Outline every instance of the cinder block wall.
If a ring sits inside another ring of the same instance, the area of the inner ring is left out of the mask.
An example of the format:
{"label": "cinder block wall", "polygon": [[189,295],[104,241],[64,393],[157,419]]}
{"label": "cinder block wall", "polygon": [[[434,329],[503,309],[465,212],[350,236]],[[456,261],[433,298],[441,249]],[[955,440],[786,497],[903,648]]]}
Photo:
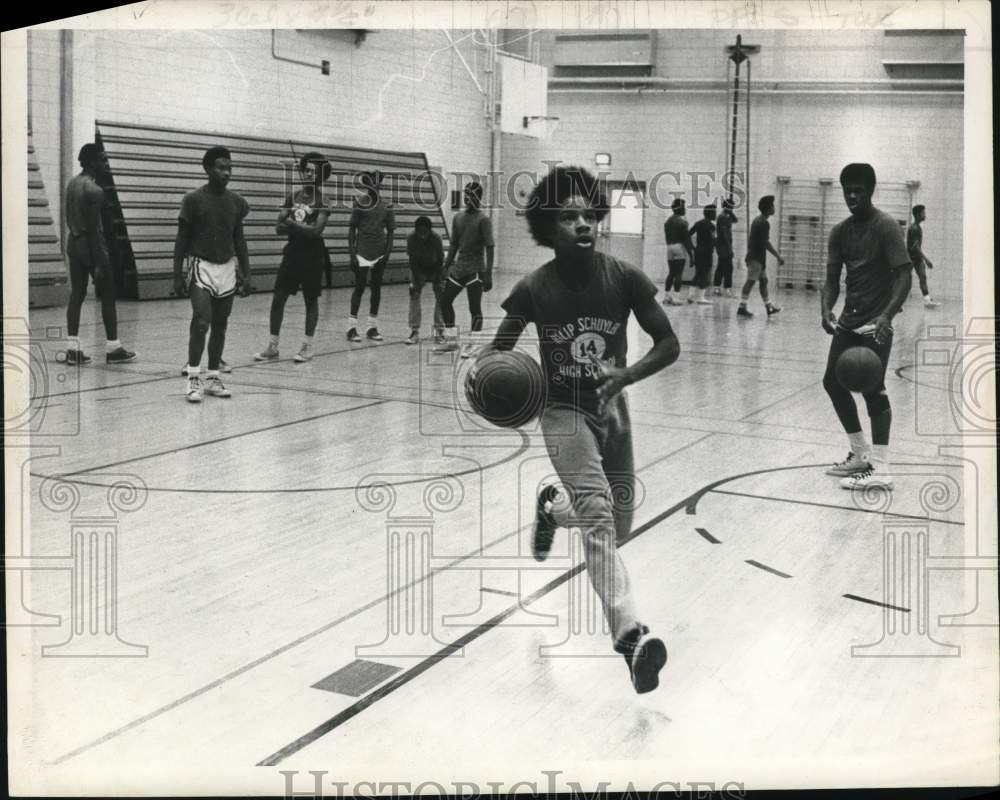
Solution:
{"label": "cinder block wall", "polygon": [[[881,182],[921,181],[914,200],[928,207],[924,249],[938,267],[931,273],[932,290],[938,295],[960,299],[962,280],[963,101],[960,94],[951,97],[903,94],[864,96],[843,94],[755,95],[752,102],[751,209],[762,194],[777,194],[777,175],[807,179],[836,178],[844,164],[853,161],[871,161]],[[692,173],[718,171],[725,167],[726,121],[725,95],[718,93],[621,93],[549,94],[548,114],[559,118],[543,141],[505,133],[502,139],[502,167],[508,175],[518,170],[545,171],[545,160],[560,160],[592,168],[595,152],[612,153],[611,179],[624,179],[629,173],[646,182],[666,170],[684,173],[688,192]],[[751,33],[743,38],[763,47],[753,63],[754,86],[764,87],[768,79],[885,78],[881,58],[902,58],[897,41],[878,32],[823,33],[787,31]],[[660,31],[657,49],[657,74],[670,78],[725,78],[724,48],[735,36],[713,31]],[[499,264],[512,272],[528,272],[551,255],[530,242],[523,219],[508,206],[501,211]],[[666,273],[662,225],[669,211],[650,207],[644,217],[643,268],[659,282]],[[668,178],[659,184],[659,197],[668,206],[676,182]],[[742,214],[734,236],[740,243],[747,214]],[[543,43],[542,53],[552,53],[552,47]],[[939,55],[961,59],[961,52]]]}

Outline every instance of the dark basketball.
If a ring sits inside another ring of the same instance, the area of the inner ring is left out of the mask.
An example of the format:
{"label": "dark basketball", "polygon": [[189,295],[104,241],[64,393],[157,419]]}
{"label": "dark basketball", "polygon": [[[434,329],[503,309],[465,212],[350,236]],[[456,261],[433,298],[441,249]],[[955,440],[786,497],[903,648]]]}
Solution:
{"label": "dark basketball", "polygon": [[527,354],[517,351],[491,351],[477,358],[465,381],[465,394],[472,408],[486,420],[499,427],[514,428],[525,425],[538,415],[544,402],[545,391],[543,374],[540,365]]}
{"label": "dark basketball", "polygon": [[856,346],[847,349],[840,355],[835,366],[836,377],[840,384],[846,389],[853,392],[866,393],[876,388],[880,383],[883,370],[881,360],[875,351],[867,347],[861,346]]}

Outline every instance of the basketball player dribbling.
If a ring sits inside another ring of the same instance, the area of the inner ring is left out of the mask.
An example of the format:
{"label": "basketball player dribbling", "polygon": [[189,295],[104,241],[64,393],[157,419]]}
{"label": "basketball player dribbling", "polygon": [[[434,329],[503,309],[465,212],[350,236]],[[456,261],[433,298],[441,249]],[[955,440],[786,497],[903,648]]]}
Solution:
{"label": "basketball player dribbling", "polygon": [[302,185],[300,189],[289,194],[286,198],[276,224],[277,234],[289,236],[275,283],[270,312],[270,338],[267,348],[253,356],[257,362],[279,359],[279,340],[285,305],[289,296],[296,293],[301,286],[306,311],[304,340],[293,361],[300,363],[310,361],[313,356],[313,339],[318,320],[318,299],[322,293],[322,284],[327,254],[323,233],[330,213],[323,196],[322,189],[332,170],[330,163],[319,152],[308,152],[298,161]]}
{"label": "basketball player dribbling", "polygon": [[[840,180],[850,217],[835,225],[830,234],[826,281],[821,294],[821,324],[832,338],[823,384],[848,438],[850,449],[846,459],[828,468],[826,473],[842,477],[841,486],[846,489],[893,488],[889,467],[888,449],[892,415],[884,380],[893,338],[892,320],[904,302],[911,288],[911,264],[900,227],[892,217],[873,206],[871,200],[876,184],[875,170],[868,164],[851,163],[842,170]],[[835,372],[837,360],[843,351],[856,345],[874,349],[883,364],[878,387],[863,395],[871,424],[872,446],[865,440],[853,395],[838,382]],[[839,320],[832,310],[839,296],[841,273],[846,267],[846,297]]]}
{"label": "basketball player dribbling", "polygon": [[102,316],[106,337],[106,364],[126,363],[135,359],[136,354],[124,348],[117,338],[117,317],[114,282],[101,216],[105,200],[104,191],[98,181],[110,172],[106,153],[98,144],[88,143],[80,149],[78,159],[83,171],[67,183],[65,202],[68,237],[66,250],[69,261],[71,290],[67,308],[67,348],[65,352],[66,364],[83,365],[91,362],[91,357],[84,353],[79,339],[79,327],[81,310],[87,291],[88,280],[92,275],[95,288],[100,294]]}
{"label": "basketball player dribbling", "polygon": [[[249,212],[249,203],[242,197],[226,188],[232,173],[231,153],[226,147],[216,146],[208,149],[201,160],[209,183],[183,196],[174,251],[174,288],[178,296],[189,295],[193,312],[189,335],[186,398],[191,403],[201,402],[204,394],[225,398],[232,395],[218,377],[228,322],[235,293],[246,296],[251,292],[249,257],[243,230],[243,220]],[[208,369],[205,382],[200,381],[200,364],[208,333]]]}
{"label": "basketball player dribbling", "polygon": [[[672,364],[679,355],[679,343],[664,312],[655,299],[657,289],[641,270],[595,250],[596,225],[608,213],[608,204],[594,178],[584,169],[555,167],[533,190],[526,215],[532,237],[540,246],[552,248],[556,257],[519,281],[502,305],[506,314],[494,338],[493,348],[512,350],[528,322],[536,325],[547,394],[540,422],[549,455],[563,489],[547,484],[539,493],[532,547],[536,560],[546,559],[557,527],[578,527],[583,533],[587,571],[611,628],[614,649],[625,657],[634,689],[640,694],[656,689],[667,654],[664,642],[651,634],[636,608],[628,575],[616,547],[630,536],[633,511],[635,478],[629,413],[624,388]],[[634,365],[626,366],[626,323],[633,312],[642,329],[654,339],[652,349]]]}

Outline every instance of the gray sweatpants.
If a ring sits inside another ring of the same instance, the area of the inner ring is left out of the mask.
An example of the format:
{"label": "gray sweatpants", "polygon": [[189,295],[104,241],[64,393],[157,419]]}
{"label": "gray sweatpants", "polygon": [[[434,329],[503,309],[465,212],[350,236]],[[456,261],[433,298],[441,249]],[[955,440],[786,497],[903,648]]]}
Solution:
{"label": "gray sweatpants", "polygon": [[601,602],[615,641],[641,624],[634,603],[628,574],[615,546],[627,538],[631,530],[635,501],[635,478],[628,404],[625,396],[620,394],[609,403],[603,417],[599,418],[568,405],[549,405],[542,412],[541,427],[551,461],[571,501],[568,525],[579,528],[583,536],[587,572],[593,587]]}

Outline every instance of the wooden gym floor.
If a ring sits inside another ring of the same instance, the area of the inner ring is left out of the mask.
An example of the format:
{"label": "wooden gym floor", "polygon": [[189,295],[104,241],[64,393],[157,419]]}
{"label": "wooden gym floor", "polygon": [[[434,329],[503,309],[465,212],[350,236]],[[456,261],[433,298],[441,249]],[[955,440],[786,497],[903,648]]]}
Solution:
{"label": "wooden gym floor", "polygon": [[[917,365],[930,325],[963,325],[959,301],[925,311],[916,292],[900,318],[887,383],[893,407],[894,494],[854,499],[822,467],[846,454],[845,438],[821,385],[828,339],[818,325],[818,297],[801,290],[777,294],[785,310],[769,322],[755,294],[751,322],[735,319],[736,299],[667,310],[683,348],[677,364],[629,390],[640,493],[633,538],[622,549],[645,621],[667,642],[670,657],[657,692],[636,697],[621,658],[613,655],[566,531],[543,571],[528,556],[534,492],[551,470],[536,432],[492,432],[456,415],[463,363],[406,345],[406,286],[383,289],[382,345],[345,342],[347,290],[324,293],[314,361],[294,365],[304,317],[300,298],[288,301],[279,363],[254,364],[252,354],[266,346],[269,294],[236,301],[226,348],[233,397],[186,404],[182,377],[190,307],[175,301],[119,304],[120,339],[140,354],[133,365],[105,366],[99,308],[89,297],[81,337],[96,361],[78,372],[53,362],[65,318],[62,308],[31,313],[32,342],[49,366],[37,405],[45,432],[20,459],[28,518],[22,520],[23,589],[21,665],[30,670],[31,729],[23,732],[25,753],[51,792],[282,793],[289,770],[299,791],[313,787],[308,770],[328,771],[327,781],[538,781],[558,769],[563,779],[740,782],[752,786],[978,783],[996,780],[996,572],[961,570],[960,555],[997,552],[991,499],[979,497],[981,520],[967,516],[978,487],[940,446],[960,443],[945,423],[958,396],[946,365]],[[109,513],[117,544],[116,619],[108,658],[56,646],[71,639],[72,530]],[[919,553],[951,565],[893,595],[886,588]],[[112,513],[107,488],[122,480],[145,485],[128,510]],[[486,302],[487,330],[494,329],[511,277],[501,276]],[[52,476],[61,476],[80,494],[74,505],[59,504]],[[650,342],[631,322],[630,357],[636,359]],[[458,323],[469,318],[460,296]]]}

